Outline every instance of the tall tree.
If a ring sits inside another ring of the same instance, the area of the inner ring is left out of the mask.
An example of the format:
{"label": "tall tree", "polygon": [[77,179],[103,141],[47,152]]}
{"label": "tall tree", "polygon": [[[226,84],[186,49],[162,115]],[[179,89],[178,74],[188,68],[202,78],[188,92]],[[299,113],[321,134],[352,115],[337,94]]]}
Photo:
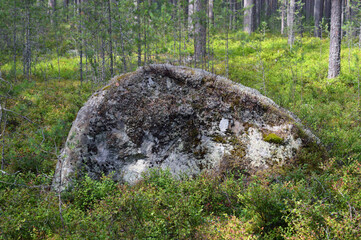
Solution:
{"label": "tall tree", "polygon": [[214,25],[214,14],[213,10],[214,6],[214,0],[208,0],[208,17],[211,24]]}
{"label": "tall tree", "polygon": [[323,11],[324,1],[322,0],[315,0],[314,11],[315,26],[315,30],[314,34],[316,38],[317,37],[322,38],[322,29],[321,22],[322,24]]}
{"label": "tall tree", "polygon": [[203,62],[206,52],[206,15],[207,17],[206,10],[206,0],[196,0],[194,1],[195,17],[194,39],[194,51],[195,63],[196,67],[199,63],[203,64]]}
{"label": "tall tree", "polygon": [[282,36],[284,34],[285,26],[286,11],[287,7],[287,0],[280,0],[282,1],[281,4],[280,8],[281,16],[281,32]]}
{"label": "tall tree", "polygon": [[244,23],[243,28],[244,26],[244,31],[250,34],[253,32],[254,28],[254,10],[253,12],[254,4],[254,0],[244,0],[244,9],[245,7],[244,16]]}
{"label": "tall tree", "polygon": [[324,18],[326,22],[328,25],[328,31],[329,29],[330,25],[329,27],[331,16],[331,0],[324,0]]}
{"label": "tall tree", "polygon": [[193,31],[193,22],[194,6],[194,0],[189,0],[188,7],[188,29],[189,33],[192,33]]}
{"label": "tall tree", "polygon": [[288,10],[287,14],[288,32],[288,43],[291,48],[292,48],[294,42],[295,34],[294,24],[295,20],[295,13],[296,5],[295,0],[290,0],[290,2],[287,10]]}
{"label": "tall tree", "polygon": [[111,3],[112,5],[111,0],[108,0],[107,8],[108,16],[108,26],[109,42],[110,66],[110,70],[112,78],[113,76],[113,49],[112,32],[112,20]]}
{"label": "tall tree", "polygon": [[331,5],[331,23],[330,40],[329,63],[328,73],[328,77],[329,79],[337,77],[339,75],[341,67],[340,55],[341,49],[341,22],[342,8],[341,10],[342,4],[342,0],[332,0]]}

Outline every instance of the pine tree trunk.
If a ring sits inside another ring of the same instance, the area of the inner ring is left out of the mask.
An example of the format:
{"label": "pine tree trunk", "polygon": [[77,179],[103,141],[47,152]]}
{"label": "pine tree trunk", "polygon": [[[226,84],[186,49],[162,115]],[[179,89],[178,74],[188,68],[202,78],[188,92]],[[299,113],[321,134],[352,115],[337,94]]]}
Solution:
{"label": "pine tree trunk", "polygon": [[328,77],[329,79],[337,77],[339,75],[341,67],[340,64],[341,40],[341,19],[342,11],[341,9],[342,5],[342,0],[332,0],[331,15],[331,20],[330,43],[329,62]]}
{"label": "pine tree trunk", "polygon": [[286,12],[287,0],[281,0],[283,1],[281,7],[281,34],[284,35],[285,28],[285,24]]}
{"label": "pine tree trunk", "polygon": [[214,25],[214,14],[213,12],[214,0],[208,0],[208,17],[211,24]]}
{"label": "pine tree trunk", "polygon": [[192,33],[193,31],[194,26],[193,25],[193,19],[194,9],[194,5],[193,1],[195,0],[189,0],[188,9],[188,29],[189,33]]}
{"label": "pine tree trunk", "polygon": [[295,9],[295,0],[290,0],[287,17],[288,21],[288,43],[290,47],[291,49],[292,47],[294,42],[295,34],[294,27]]}
{"label": "pine tree trunk", "polygon": [[112,31],[112,25],[111,8],[111,0],[108,0],[108,22],[109,26],[108,30],[109,38],[110,60],[110,69],[111,77],[113,77],[113,54]]}
{"label": "pine tree trunk", "polygon": [[328,30],[330,30],[330,26],[331,14],[331,0],[324,0],[324,16],[325,20],[328,25]]}
{"label": "pine tree trunk", "polygon": [[315,0],[314,11],[315,25],[315,29],[314,36],[317,37],[322,38],[322,34],[321,25],[323,14],[323,4],[324,6],[323,0]]}
{"label": "pine tree trunk", "polygon": [[137,44],[138,54],[138,62],[137,60],[138,67],[141,66],[141,57],[142,53],[141,44],[141,25],[140,6],[141,0],[138,0],[136,1],[137,5],[137,18],[138,34],[138,39]]}
{"label": "pine tree trunk", "polygon": [[250,34],[253,32],[254,14],[253,7],[254,9],[254,0],[244,0],[244,9],[245,7],[244,16],[244,31]]}
{"label": "pine tree trunk", "polygon": [[206,1],[204,0],[195,0],[194,3],[196,17],[195,15],[195,30],[194,43],[195,63],[196,67],[200,62],[202,63],[204,59],[206,51],[206,7],[205,9]]}
{"label": "pine tree trunk", "polygon": [[361,27],[360,25],[359,34],[359,49],[361,49]]}

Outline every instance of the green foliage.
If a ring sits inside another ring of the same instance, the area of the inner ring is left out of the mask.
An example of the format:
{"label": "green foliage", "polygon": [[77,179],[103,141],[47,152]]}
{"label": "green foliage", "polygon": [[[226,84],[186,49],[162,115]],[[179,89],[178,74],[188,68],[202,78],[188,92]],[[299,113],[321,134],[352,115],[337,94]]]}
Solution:
{"label": "green foliage", "polygon": [[71,202],[82,210],[92,209],[93,205],[97,202],[103,199],[111,193],[116,189],[116,183],[112,180],[111,176],[104,176],[98,181],[93,180],[87,175],[81,179],[74,183],[74,186],[62,195],[63,199],[67,202]]}

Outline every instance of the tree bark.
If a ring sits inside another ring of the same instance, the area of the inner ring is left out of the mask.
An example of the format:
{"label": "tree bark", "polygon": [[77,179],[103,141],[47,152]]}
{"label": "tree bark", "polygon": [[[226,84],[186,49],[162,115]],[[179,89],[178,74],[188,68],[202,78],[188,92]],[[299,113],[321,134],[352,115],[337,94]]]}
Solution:
{"label": "tree bark", "polygon": [[330,25],[331,13],[331,0],[324,0],[324,17],[327,24],[328,24],[328,30],[330,30],[330,26],[329,25]]}
{"label": "tree bark", "polygon": [[193,31],[193,27],[194,29],[193,22],[194,6],[194,0],[189,0],[188,9],[188,30],[191,34]]}
{"label": "tree bark", "polygon": [[295,34],[294,27],[295,9],[295,0],[290,0],[289,6],[288,9],[287,19],[288,25],[288,43],[290,47],[291,49],[292,47],[294,42]]}
{"label": "tree bark", "polygon": [[48,7],[52,9],[53,13],[55,11],[56,5],[56,0],[49,0],[48,3]]}
{"label": "tree bark", "polygon": [[214,14],[213,12],[214,0],[208,0],[208,17],[211,24],[214,25]]}
{"label": "tree bark", "polygon": [[109,25],[108,30],[109,38],[110,60],[110,67],[111,77],[113,77],[113,52],[112,31],[112,24],[111,7],[111,0],[108,0],[108,21]]}
{"label": "tree bark", "polygon": [[323,0],[315,0],[314,11],[315,25],[315,29],[314,36],[317,37],[322,38],[322,28],[321,24],[323,15],[323,7],[324,3]]}
{"label": "tree bark", "polygon": [[194,1],[195,17],[195,31],[194,42],[195,64],[196,66],[203,61],[205,56],[206,50],[206,7],[205,9],[206,4],[206,0],[196,0]]}
{"label": "tree bark", "polygon": [[141,66],[141,57],[142,53],[141,38],[141,21],[140,6],[141,0],[136,0],[137,10],[137,18],[138,34],[138,39],[137,43],[138,55],[138,62],[137,60],[138,67]]}
{"label": "tree bark", "polygon": [[282,0],[281,11],[281,34],[284,35],[285,27],[286,10],[287,4],[287,0]]}
{"label": "tree bark", "polygon": [[244,0],[244,9],[245,7],[244,16],[244,31],[250,34],[252,33],[254,29],[253,25],[254,21],[254,10],[253,12],[254,4],[254,0]]}
{"label": "tree bark", "polygon": [[342,5],[342,0],[332,0],[331,11],[331,22],[330,41],[329,64],[328,74],[328,78],[331,79],[336,77],[339,75],[341,67],[340,64],[341,40],[341,19],[342,11],[341,9]]}

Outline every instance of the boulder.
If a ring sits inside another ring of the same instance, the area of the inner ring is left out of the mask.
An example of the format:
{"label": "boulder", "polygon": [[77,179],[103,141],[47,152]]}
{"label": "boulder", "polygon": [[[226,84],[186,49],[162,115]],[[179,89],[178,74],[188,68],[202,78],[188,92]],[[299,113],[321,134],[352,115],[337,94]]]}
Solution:
{"label": "boulder", "polygon": [[113,78],[108,85],[93,94],[79,112],[73,124],[57,164],[53,184],[54,188],[63,190],[73,179],[88,174],[91,178],[98,179],[103,175],[111,174],[114,179],[121,182],[135,183],[147,169],[156,168],[168,169],[174,174],[196,175],[203,171],[211,169],[218,171],[238,170],[248,175],[277,166],[285,166],[306,163],[316,165],[325,158],[325,153],[317,137],[307,130],[293,114],[277,105],[270,99],[262,95],[258,91],[202,70],[170,65],[151,65],[139,69],[135,72],[126,74]]}

